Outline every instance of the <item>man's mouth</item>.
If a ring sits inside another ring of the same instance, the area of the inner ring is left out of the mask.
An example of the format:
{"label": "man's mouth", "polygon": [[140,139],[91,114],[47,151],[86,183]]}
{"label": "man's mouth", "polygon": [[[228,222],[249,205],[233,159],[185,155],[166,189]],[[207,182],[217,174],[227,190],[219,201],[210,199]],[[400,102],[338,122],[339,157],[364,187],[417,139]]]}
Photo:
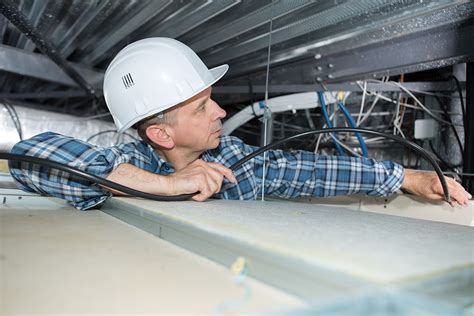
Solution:
{"label": "man's mouth", "polygon": [[218,132],[220,133],[222,126],[222,124],[220,120],[216,123],[216,124],[211,130],[211,134],[218,133]]}

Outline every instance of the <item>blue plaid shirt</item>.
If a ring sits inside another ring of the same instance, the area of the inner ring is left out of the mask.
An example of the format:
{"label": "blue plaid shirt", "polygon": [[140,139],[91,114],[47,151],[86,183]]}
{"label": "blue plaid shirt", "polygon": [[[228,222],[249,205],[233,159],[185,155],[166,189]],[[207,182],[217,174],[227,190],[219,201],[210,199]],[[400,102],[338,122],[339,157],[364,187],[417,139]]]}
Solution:
{"label": "blue plaid shirt", "polygon": [[[403,167],[390,161],[379,162],[371,159],[336,156],[321,156],[307,151],[292,151],[272,150],[267,152],[265,187],[265,194],[286,199],[303,196],[331,196],[363,193],[373,196],[386,196],[398,190],[403,182],[404,174]],[[13,147],[12,153],[41,157],[68,164],[101,177],[106,177],[122,163],[127,163],[156,174],[167,175],[175,171],[173,166],[161,158],[150,145],[143,142],[128,143],[108,148],[100,148],[76,139],[50,132],[46,132],[20,142]],[[110,192],[95,184],[64,172],[40,165],[18,162],[9,162],[11,174],[22,190],[70,200],[77,209],[84,210],[91,208],[103,202],[111,196]],[[248,161],[234,172],[238,182],[234,185],[225,179],[221,191],[217,194],[217,198],[228,199],[253,200],[259,198],[262,189],[263,155]],[[204,161],[219,163],[229,167],[243,157],[255,151],[257,147],[249,146],[236,137],[222,135],[220,144],[218,148],[204,152],[201,157]]]}

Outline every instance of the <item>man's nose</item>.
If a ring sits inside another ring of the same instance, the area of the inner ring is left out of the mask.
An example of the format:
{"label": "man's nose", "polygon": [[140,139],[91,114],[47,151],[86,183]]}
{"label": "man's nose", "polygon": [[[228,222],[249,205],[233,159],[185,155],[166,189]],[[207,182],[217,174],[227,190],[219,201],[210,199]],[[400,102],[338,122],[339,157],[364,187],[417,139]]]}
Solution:
{"label": "man's nose", "polygon": [[215,108],[213,112],[212,120],[216,120],[224,118],[226,115],[226,111],[219,106],[215,101],[212,101],[214,105]]}

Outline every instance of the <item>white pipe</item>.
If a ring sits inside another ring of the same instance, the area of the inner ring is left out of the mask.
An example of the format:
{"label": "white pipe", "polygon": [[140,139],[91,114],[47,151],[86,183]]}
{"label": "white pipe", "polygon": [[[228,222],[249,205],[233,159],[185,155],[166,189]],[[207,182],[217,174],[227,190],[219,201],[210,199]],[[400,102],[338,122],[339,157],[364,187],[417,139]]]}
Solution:
{"label": "white pipe", "polygon": [[[315,92],[306,92],[304,93],[300,93],[277,97],[269,99],[267,105],[270,109],[272,113],[276,113],[288,111],[294,111],[304,109],[315,108],[320,106],[317,93]],[[225,121],[223,125],[222,132],[223,135],[229,135],[236,129],[249,121],[255,117],[255,114],[259,116],[264,114],[264,108],[259,105],[260,101],[252,104],[252,106],[248,106]],[[325,92],[325,96],[328,103],[333,103],[337,101],[333,95],[329,92]],[[251,110],[254,109],[255,113]]]}

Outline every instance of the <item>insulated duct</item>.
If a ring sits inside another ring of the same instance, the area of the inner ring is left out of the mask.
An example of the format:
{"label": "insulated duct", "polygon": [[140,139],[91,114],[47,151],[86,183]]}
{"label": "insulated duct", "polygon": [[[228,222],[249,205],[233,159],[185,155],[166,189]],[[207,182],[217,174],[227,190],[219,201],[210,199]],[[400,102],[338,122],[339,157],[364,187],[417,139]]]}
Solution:
{"label": "insulated duct", "polygon": [[[100,146],[109,147],[119,143],[135,141],[132,137],[139,138],[135,130],[129,130],[123,134],[119,134],[115,132],[116,128],[114,124],[96,119],[76,117],[71,115],[61,114],[39,110],[13,105],[22,128],[23,140],[43,132],[50,131],[80,139],[85,141],[89,139],[90,143]],[[14,144],[21,140],[14,123],[14,119],[10,114],[5,105],[0,103],[0,150],[6,151],[10,151]]]}

